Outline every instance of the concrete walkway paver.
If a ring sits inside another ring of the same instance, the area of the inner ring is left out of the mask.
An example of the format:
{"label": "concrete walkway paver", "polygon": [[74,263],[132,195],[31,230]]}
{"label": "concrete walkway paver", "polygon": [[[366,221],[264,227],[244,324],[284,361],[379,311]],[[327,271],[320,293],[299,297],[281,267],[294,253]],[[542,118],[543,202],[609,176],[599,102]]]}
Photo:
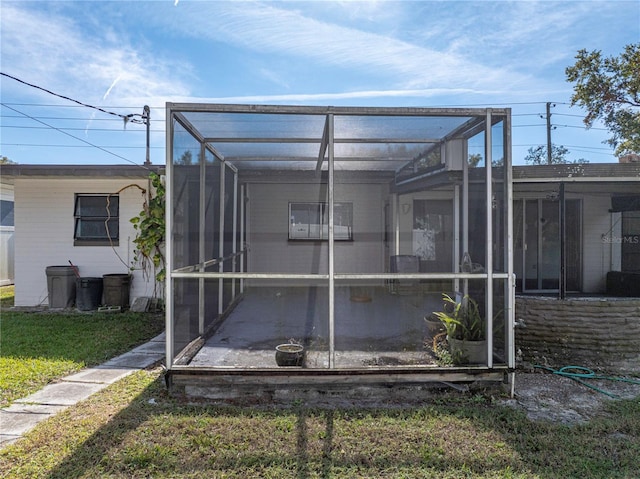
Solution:
{"label": "concrete walkway paver", "polygon": [[14,401],[12,405],[6,408],[0,409],[0,448],[12,443],[19,439],[41,421],[85,399],[137,370],[145,369],[165,359],[165,334],[162,333],[143,345],[137,347],[132,350],[95,367],[87,368],[63,378],[59,382],[47,385],[39,391],[24,398]]}

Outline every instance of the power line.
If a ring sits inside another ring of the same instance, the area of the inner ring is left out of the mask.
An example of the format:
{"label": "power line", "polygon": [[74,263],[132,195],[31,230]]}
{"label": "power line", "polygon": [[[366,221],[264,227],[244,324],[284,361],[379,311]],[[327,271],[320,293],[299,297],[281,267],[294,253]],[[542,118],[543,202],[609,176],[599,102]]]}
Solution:
{"label": "power line", "polygon": [[574,117],[583,118],[586,116],[584,115],[573,114],[555,113],[556,116],[563,116]]}
{"label": "power line", "polygon": [[7,108],[15,112],[23,115],[29,118],[64,134],[70,137],[87,144],[88,145],[96,148],[106,153],[116,157],[133,164],[138,165],[137,163],[122,156],[112,152],[104,148],[87,141],[46,123],[18,110],[7,105],[3,103],[0,103]]}
{"label": "power line", "polygon": [[[110,128],[82,128],[67,127],[63,128],[59,128],[60,130],[71,131],[76,131],[109,132],[120,132],[120,129]],[[21,129],[48,129],[48,128],[37,126],[11,125],[2,125],[2,128]],[[154,130],[149,130],[152,132],[165,132],[165,129],[156,129]],[[142,131],[138,129],[137,133],[141,133]]]}
{"label": "power line", "polygon": [[[68,108],[79,108],[85,106],[85,105],[81,103],[78,105],[54,104],[42,103],[37,103],[9,102],[4,103],[13,106],[30,106],[45,107]],[[110,105],[109,108],[114,109],[129,109],[136,108],[136,106],[124,106]],[[159,107],[155,106],[150,108],[152,109],[163,110],[165,109],[164,105]],[[39,88],[41,87],[33,86]]]}
{"label": "power line", "polygon": [[[110,118],[101,118],[79,117],[50,116],[38,116],[38,118],[48,120],[80,121],[87,122],[87,121],[96,122],[100,121],[104,122],[105,121],[112,122],[117,120]],[[24,118],[20,115],[4,114],[0,114],[0,118]],[[3,105],[9,105],[18,106],[11,103],[3,103]],[[162,122],[165,120],[152,120],[155,122]]]}
{"label": "power line", "polygon": [[[122,149],[145,149],[145,146],[115,146],[111,145],[107,146],[101,146],[89,144],[90,145],[71,145],[49,144],[40,144],[18,143],[3,143],[3,146],[35,147],[60,148],[84,148],[95,147],[99,148]],[[156,149],[161,149],[164,147],[157,146],[153,146],[149,148]]]}
{"label": "power line", "polygon": [[554,127],[559,128],[573,128],[586,130],[607,131],[609,130],[606,128],[600,128],[596,127],[586,128],[585,126],[573,125],[567,125],[553,124]]}
{"label": "power line", "polygon": [[[145,124],[146,118],[140,114],[134,114],[124,115],[107,110],[103,108],[81,102],[72,98],[56,93],[42,87],[35,85],[0,71],[0,75],[10,78],[20,83],[40,90],[52,95],[75,103],[81,106],[97,110],[110,115],[117,116],[124,120],[125,125],[129,122]],[[10,107],[3,103],[6,107],[11,109]]]}

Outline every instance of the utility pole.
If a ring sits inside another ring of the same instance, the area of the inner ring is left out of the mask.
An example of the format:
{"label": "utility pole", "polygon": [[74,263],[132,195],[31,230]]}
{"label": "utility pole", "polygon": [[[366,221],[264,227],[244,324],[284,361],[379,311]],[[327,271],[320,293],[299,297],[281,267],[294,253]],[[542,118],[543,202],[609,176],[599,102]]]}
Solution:
{"label": "utility pole", "polygon": [[151,165],[150,158],[150,108],[147,104],[143,108],[143,113],[142,117],[144,122],[146,125],[146,159],[144,165],[147,166]]}
{"label": "utility pole", "polygon": [[546,111],[547,133],[547,164],[552,165],[552,153],[551,130],[551,111],[550,113],[551,103],[547,101],[546,106]]}

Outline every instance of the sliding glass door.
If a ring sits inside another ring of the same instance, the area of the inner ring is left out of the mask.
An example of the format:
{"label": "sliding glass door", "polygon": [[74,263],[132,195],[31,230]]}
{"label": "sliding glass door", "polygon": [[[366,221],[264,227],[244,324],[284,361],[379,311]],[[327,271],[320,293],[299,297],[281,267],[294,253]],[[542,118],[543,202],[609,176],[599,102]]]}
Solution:
{"label": "sliding glass door", "polygon": [[556,291],[560,289],[562,259],[562,249],[564,244],[564,255],[566,290],[578,292],[581,288],[581,204],[579,200],[571,199],[565,201],[564,243],[562,237],[560,214],[560,201],[553,199],[525,199],[516,201],[514,212],[515,238],[514,246],[516,255],[516,273],[519,277],[518,285],[524,292],[549,291]]}

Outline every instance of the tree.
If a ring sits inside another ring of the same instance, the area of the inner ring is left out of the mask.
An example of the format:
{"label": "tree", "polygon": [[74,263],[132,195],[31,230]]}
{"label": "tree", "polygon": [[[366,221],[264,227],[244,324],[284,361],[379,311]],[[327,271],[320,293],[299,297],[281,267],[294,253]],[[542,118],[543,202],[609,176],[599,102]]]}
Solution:
{"label": "tree", "polygon": [[[468,158],[468,163],[469,167],[474,168],[478,167],[479,165],[484,166],[484,158],[482,154],[476,153],[474,154],[470,154]],[[504,158],[502,157],[497,159],[492,160],[492,167],[504,167]]]}
{"label": "tree", "polygon": [[470,154],[468,158],[468,161],[469,167],[476,168],[480,162],[484,160],[481,154]]}
{"label": "tree", "polygon": [[15,162],[14,162],[7,157],[5,156],[0,156],[0,164],[15,164]]}
{"label": "tree", "polygon": [[181,165],[192,165],[193,161],[192,160],[192,155],[191,151],[187,150],[180,157],[176,162],[176,164]]}
{"label": "tree", "polygon": [[[551,150],[551,164],[581,164],[588,163],[588,160],[580,159],[572,161],[566,159],[566,156],[569,151],[567,148],[561,145],[552,145]],[[531,165],[541,165],[548,164],[547,155],[547,147],[541,144],[540,146],[529,148],[527,156],[525,158],[525,163]]]}
{"label": "tree", "polygon": [[580,106],[588,110],[584,122],[589,129],[597,119],[601,119],[613,136],[605,142],[615,148],[616,155],[640,152],[640,43],[627,45],[620,56],[603,58],[601,51],[596,50],[589,52],[583,48],[576,56],[577,62],[565,71],[567,80],[574,84],[574,93],[571,98],[571,104]]}

